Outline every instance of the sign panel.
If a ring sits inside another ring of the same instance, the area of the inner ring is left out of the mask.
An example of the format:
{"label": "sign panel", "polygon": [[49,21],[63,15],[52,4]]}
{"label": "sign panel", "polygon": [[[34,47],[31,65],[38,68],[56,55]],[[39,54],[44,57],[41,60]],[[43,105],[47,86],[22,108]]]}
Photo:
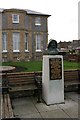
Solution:
{"label": "sign panel", "polygon": [[62,63],[61,58],[50,58],[49,61],[49,66],[50,76],[50,80],[58,80],[62,79]]}

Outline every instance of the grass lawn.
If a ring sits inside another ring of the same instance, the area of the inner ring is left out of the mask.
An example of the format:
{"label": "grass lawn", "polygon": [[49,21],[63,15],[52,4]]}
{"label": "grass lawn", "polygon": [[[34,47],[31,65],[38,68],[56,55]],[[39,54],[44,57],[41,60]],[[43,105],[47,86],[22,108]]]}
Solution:
{"label": "grass lawn", "polygon": [[80,69],[80,63],[74,62],[64,61],[64,70],[71,69]]}
{"label": "grass lawn", "polygon": [[[19,66],[24,68],[23,72],[24,71],[30,72],[35,71],[42,71],[42,61],[30,61],[26,62],[3,62],[2,65],[9,66]],[[71,69],[80,69],[80,63],[74,62],[72,62],[64,61],[64,70]],[[1,65],[1,64],[0,63],[0,65]]]}
{"label": "grass lawn", "polygon": [[18,66],[24,68],[23,72],[24,71],[30,72],[35,71],[41,71],[42,69],[42,62],[40,61],[28,61],[26,62],[3,62],[2,65],[3,65],[7,66],[5,65],[12,66]]}

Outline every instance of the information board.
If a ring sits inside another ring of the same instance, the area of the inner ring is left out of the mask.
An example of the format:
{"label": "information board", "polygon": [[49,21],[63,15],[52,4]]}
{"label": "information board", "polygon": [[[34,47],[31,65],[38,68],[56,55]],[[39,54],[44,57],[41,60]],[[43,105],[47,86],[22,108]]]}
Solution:
{"label": "information board", "polygon": [[61,58],[50,58],[49,61],[49,66],[50,76],[50,80],[61,80],[62,78],[62,63]]}

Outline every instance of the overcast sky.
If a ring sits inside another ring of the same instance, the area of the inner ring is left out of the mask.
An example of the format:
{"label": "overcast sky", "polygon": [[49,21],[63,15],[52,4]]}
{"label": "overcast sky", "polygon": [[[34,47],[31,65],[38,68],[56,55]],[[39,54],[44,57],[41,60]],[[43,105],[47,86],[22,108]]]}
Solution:
{"label": "overcast sky", "polygon": [[75,39],[78,39],[78,3],[80,0],[0,0],[0,8],[14,8],[29,9],[39,12],[40,12],[51,15],[48,19],[48,35],[49,33],[48,37],[49,41],[51,39],[54,39],[58,41],[56,42],[63,41],[71,41]]}

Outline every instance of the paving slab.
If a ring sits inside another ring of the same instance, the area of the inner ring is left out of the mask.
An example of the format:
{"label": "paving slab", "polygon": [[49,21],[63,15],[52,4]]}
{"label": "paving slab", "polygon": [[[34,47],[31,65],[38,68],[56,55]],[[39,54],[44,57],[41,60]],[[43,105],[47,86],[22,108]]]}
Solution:
{"label": "paving slab", "polygon": [[56,105],[51,105],[49,106],[44,103],[37,103],[39,104],[35,104],[35,106],[38,110],[40,112],[44,112],[54,110],[58,109],[60,108]]}
{"label": "paving slab", "polygon": [[80,100],[80,95],[75,93],[76,92],[69,92],[65,94],[67,96],[71,99],[77,102],[78,103],[79,98]]}
{"label": "paving slab", "polygon": [[30,114],[21,114],[16,117],[23,118],[21,120],[25,118],[42,118],[40,114],[38,113],[34,113]]}
{"label": "paving slab", "polygon": [[60,109],[56,109],[54,110],[45,112],[41,112],[42,119],[43,118],[70,118],[65,112]]}
{"label": "paving slab", "polygon": [[78,98],[78,94],[77,94],[73,92],[69,92],[71,93],[66,93],[66,97],[67,97],[65,100],[65,104],[60,104],[59,106],[64,112],[70,116],[70,118],[78,118],[79,112],[79,107],[78,100],[79,102]]}
{"label": "paving slab", "polygon": [[77,103],[69,102],[69,104],[67,103],[64,104],[66,105],[59,105],[62,110],[71,118],[78,118],[78,104]]}
{"label": "paving slab", "polygon": [[35,97],[26,97],[14,99],[13,98],[12,103],[14,107],[14,112],[16,117],[23,118],[43,118],[41,119],[45,118],[43,119],[48,118],[78,118],[79,116],[78,117],[79,113],[79,101],[78,103],[80,96],[78,97],[77,98],[78,94],[76,93],[72,93],[72,92],[70,93],[65,93],[65,103],[63,104],[59,104],[49,105],[49,106],[45,104],[44,100],[43,102],[43,99],[41,103],[37,103],[37,98]]}
{"label": "paving slab", "polygon": [[22,98],[18,98],[17,101],[15,98],[12,103],[13,103],[14,111],[15,116],[17,117],[21,117],[22,115],[22,117],[26,115],[37,113],[38,113],[37,109],[35,107],[30,98],[26,97]]}

